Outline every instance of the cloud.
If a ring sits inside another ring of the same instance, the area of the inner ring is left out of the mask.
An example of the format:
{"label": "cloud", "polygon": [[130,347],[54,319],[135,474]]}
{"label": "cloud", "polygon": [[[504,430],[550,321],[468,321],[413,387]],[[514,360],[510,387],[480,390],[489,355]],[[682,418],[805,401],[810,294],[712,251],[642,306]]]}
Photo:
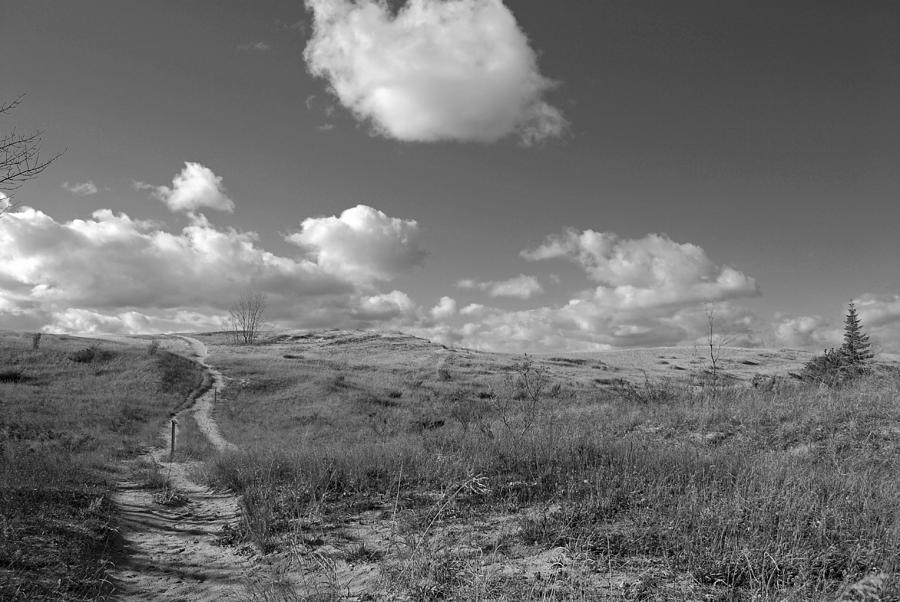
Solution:
{"label": "cloud", "polygon": [[[567,302],[514,311],[478,304],[467,305],[438,324],[422,324],[418,332],[424,336],[440,337],[440,341],[492,351],[521,352],[589,352],[622,347],[646,346],[691,345],[703,340],[707,326],[705,308],[712,303],[716,312],[716,335],[733,344],[758,346],[763,342],[758,333],[763,328],[755,314],[729,300],[759,295],[755,280],[729,267],[715,265],[700,246],[676,243],[664,236],[652,234],[640,239],[623,239],[613,234],[569,229],[558,235],[548,237],[540,247],[520,253],[527,259],[534,261],[564,258],[581,266],[591,287],[570,295]],[[504,282],[459,281],[458,286],[497,293],[526,292],[528,288],[527,277],[520,276]]]}
{"label": "cloud", "polygon": [[91,218],[60,223],[40,211],[25,209],[7,214],[0,223],[0,282],[8,299],[31,299],[51,306],[114,309],[134,307],[161,308],[198,306],[225,308],[237,294],[249,288],[276,291],[282,294],[302,296],[331,294],[351,290],[354,285],[331,274],[309,260],[277,256],[258,247],[255,234],[228,229],[218,230],[203,219],[197,219],[178,233],[165,232],[154,223],[135,219],[105,209],[94,212]]}
{"label": "cloud", "polygon": [[544,243],[535,249],[522,251],[521,256],[532,261],[563,258],[580,265],[589,278],[599,284],[592,294],[592,301],[608,309],[630,309],[685,305],[759,295],[759,290],[755,280],[728,266],[716,266],[701,247],[688,243],[676,243],[664,235],[650,234],[640,239],[623,239],[612,233],[567,229],[561,234],[548,237]]}
{"label": "cloud", "polygon": [[362,297],[359,301],[357,306],[352,313],[352,317],[363,322],[381,322],[414,316],[417,310],[416,306],[406,293],[395,290],[389,293]]}
{"label": "cloud", "polygon": [[481,282],[469,279],[460,280],[456,285],[461,288],[475,289],[487,292],[492,297],[509,297],[523,299],[528,299],[533,296],[543,292],[543,288],[535,277],[521,274],[520,275],[503,281],[485,281]]}
{"label": "cloud", "polygon": [[832,322],[826,320],[820,316],[781,317],[773,326],[776,341],[783,346],[803,348],[830,348],[840,345],[842,337],[841,330]]}
{"label": "cloud", "polygon": [[439,303],[432,308],[429,313],[433,319],[440,321],[449,319],[457,314],[457,303],[453,298],[445,296],[440,299]]}
{"label": "cloud", "polygon": [[0,214],[8,210],[12,207],[12,203],[8,195],[0,191]]}
{"label": "cloud", "polygon": [[[330,327],[399,329],[446,343],[496,351],[529,352],[594,351],[616,347],[692,344],[704,335],[706,302],[717,301],[717,331],[743,344],[757,344],[758,321],[751,312],[720,298],[757,291],[748,276],[732,277],[744,286],[722,285],[725,268],[716,267],[697,246],[676,244],[660,236],[628,241],[607,234],[602,238],[614,252],[602,253],[593,245],[557,236],[529,254],[535,258],[566,257],[583,265],[590,287],[572,293],[565,302],[512,311],[477,303],[460,308],[452,297],[444,296],[433,307],[422,307],[403,290],[380,290],[380,285],[421,264],[425,256],[417,221],[397,218],[362,204],[334,216],[305,219],[288,239],[299,246],[295,255],[274,253],[262,247],[256,233],[215,226],[202,214],[193,214],[187,226],[170,231],[162,224],[103,209],[86,218],[61,221],[26,206],[0,218],[0,328],[77,332],[149,332],[221,329],[228,307],[244,291],[262,292],[268,296],[268,316],[273,324],[294,328]],[[900,326],[900,297],[867,297],[859,299],[860,314],[881,332]],[[497,296],[524,295],[538,283],[523,275],[504,281],[472,282],[472,286]],[[811,330],[798,321],[795,331]]]}
{"label": "cloud", "polygon": [[90,196],[96,194],[99,190],[92,180],[81,183],[75,183],[71,184],[68,182],[63,182],[62,187],[66,190],[77,196]]}
{"label": "cloud", "polygon": [[343,212],[340,218],[318,218],[305,221],[297,236],[304,248],[294,256],[277,255],[261,247],[255,233],[213,226],[203,215],[195,214],[181,231],[168,232],[161,223],[137,219],[106,209],[95,211],[90,218],[59,222],[41,211],[27,207],[7,213],[0,221],[0,328],[26,328],[73,332],[151,332],[221,328],[228,307],[245,291],[263,292],[268,298],[268,315],[272,322],[296,327],[337,327],[360,328],[409,325],[427,316],[403,291],[379,292],[374,285],[420,263],[425,254],[418,245],[418,226],[414,221],[391,218],[370,207],[360,206]]}
{"label": "cloud", "polygon": [[164,186],[155,186],[141,182],[134,182],[135,189],[151,191],[152,196],[163,202],[174,212],[194,212],[203,207],[230,213],[234,211],[235,204],[226,194],[221,178],[208,168],[198,163],[192,162],[186,162],[183,170],[175,176],[172,182],[172,187]]}
{"label": "cloud", "polygon": [[326,272],[357,282],[367,283],[390,280],[400,273],[423,263],[426,254],[421,245],[421,235],[416,221],[389,217],[382,212],[366,205],[358,205],[342,212],[340,216],[309,218],[302,222],[300,231],[289,236],[287,240],[307,250],[311,258]]}
{"label": "cloud", "polygon": [[262,41],[257,41],[255,42],[251,42],[240,44],[237,48],[241,51],[246,51],[265,52],[271,50],[272,46],[268,42]]}
{"label": "cloud", "polygon": [[121,334],[167,332],[175,332],[189,330],[222,330],[230,327],[226,316],[212,316],[192,311],[175,311],[166,316],[156,316],[134,311],[127,311],[114,314],[105,314],[85,309],[70,308],[63,311],[53,312],[49,323],[42,327],[43,332],[61,332],[87,334]]}
{"label": "cloud", "polygon": [[332,92],[358,119],[371,121],[377,134],[403,141],[430,142],[442,140],[492,142],[516,133],[524,144],[531,144],[562,134],[567,124],[560,111],[546,102],[543,97],[555,84],[539,73],[536,55],[510,10],[499,0],[412,0],[393,15],[386,2],[375,0],[305,0],[314,17],[314,32],[303,54],[310,74],[327,79]]}

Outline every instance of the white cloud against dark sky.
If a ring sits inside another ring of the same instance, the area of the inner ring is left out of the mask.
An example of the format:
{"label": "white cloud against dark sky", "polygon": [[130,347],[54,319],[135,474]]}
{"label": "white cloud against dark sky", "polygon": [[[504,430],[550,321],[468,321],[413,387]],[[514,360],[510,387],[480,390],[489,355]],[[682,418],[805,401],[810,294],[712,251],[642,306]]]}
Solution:
{"label": "white cloud against dark sky", "polygon": [[71,183],[67,182],[63,182],[62,187],[77,196],[91,196],[98,193],[98,188],[92,180],[88,180],[84,182],[75,182]]}
{"label": "white cloud against dark sky", "polygon": [[338,216],[304,219],[299,231],[288,236],[287,240],[308,251],[320,267],[328,272],[361,282],[368,282],[393,279],[397,274],[422,264],[427,253],[422,246],[420,230],[416,221],[390,217],[378,210],[365,205],[359,205],[344,211]]}
{"label": "white cloud against dark sky", "polygon": [[560,135],[566,124],[561,112],[543,99],[554,83],[539,73],[536,54],[509,8],[499,0],[413,0],[393,14],[386,4],[375,0],[306,0],[314,16],[314,32],[304,54],[311,74],[325,78],[342,104],[360,118],[370,121],[378,134],[404,141],[428,142],[443,140],[491,142],[516,133],[526,145]]}
{"label": "white cloud against dark sky", "polygon": [[172,212],[192,212],[204,208],[227,212],[234,212],[234,203],[227,195],[221,177],[217,176],[211,169],[195,162],[185,162],[183,170],[173,178],[171,187],[163,185],[157,186],[141,182],[135,182],[135,188],[142,190],[149,190],[153,196],[164,203]]}
{"label": "white cloud against dark sky", "polygon": [[[900,75],[900,4],[886,0],[857,3],[720,3],[548,2],[544,0],[390,0],[224,3],[211,12],[202,2],[180,5],[178,20],[154,2],[99,0],[87,4],[16,0],[4,4],[0,56],[18,57],[4,66],[4,90],[27,99],[1,126],[43,131],[47,153],[69,150],[40,177],[15,192],[13,208],[0,218],[0,328],[141,331],[220,328],[225,308],[247,287],[267,293],[276,324],[301,328],[342,326],[407,330],[448,343],[511,351],[589,350],[617,346],[693,343],[703,334],[705,305],[717,304],[722,329],[742,344],[834,346],[847,302],[853,298],[877,345],[900,341],[900,281],[894,260],[900,256]],[[92,44],[71,44],[73,30]]]}

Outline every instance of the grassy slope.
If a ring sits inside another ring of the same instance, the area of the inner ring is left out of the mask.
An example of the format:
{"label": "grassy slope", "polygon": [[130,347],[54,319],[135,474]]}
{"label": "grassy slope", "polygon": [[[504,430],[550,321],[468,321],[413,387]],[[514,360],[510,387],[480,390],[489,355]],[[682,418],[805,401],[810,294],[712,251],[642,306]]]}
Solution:
{"label": "grassy slope", "polygon": [[[691,350],[643,350],[644,364],[626,364],[614,354],[540,359],[549,381],[534,407],[508,370],[516,358],[445,348],[408,337],[374,337],[357,333],[321,333],[312,337],[282,337],[254,349],[212,345],[210,361],[232,379],[217,415],[225,436],[250,452],[218,460],[217,479],[244,493],[249,517],[243,535],[268,551],[291,549],[331,561],[330,586],[335,593],[359,576],[352,567],[370,567],[380,576],[364,588],[385,599],[591,599],[598,594],[625,599],[818,599],[873,570],[895,571],[900,548],[900,482],[900,408],[897,379],[885,374],[840,392],[785,385],[772,389],[697,387],[659,380],[627,390],[610,387],[617,379],[667,375],[671,364],[690,366]],[[798,357],[765,350],[743,352],[730,366],[767,373],[795,368]],[[338,525],[352,526],[355,534],[338,536]],[[888,581],[888,594],[898,595],[896,583]]]}
{"label": "grassy slope", "polygon": [[96,599],[109,593],[108,572],[120,549],[115,529],[116,522],[109,496],[116,477],[113,469],[118,461],[133,456],[155,439],[168,414],[196,384],[197,375],[191,363],[163,352],[150,356],[145,346],[130,346],[108,342],[100,343],[100,353],[86,363],[73,361],[74,354],[95,343],[81,338],[44,335],[39,351],[32,351],[30,336],[0,332],[0,372],[19,374],[0,384],[0,599]]}

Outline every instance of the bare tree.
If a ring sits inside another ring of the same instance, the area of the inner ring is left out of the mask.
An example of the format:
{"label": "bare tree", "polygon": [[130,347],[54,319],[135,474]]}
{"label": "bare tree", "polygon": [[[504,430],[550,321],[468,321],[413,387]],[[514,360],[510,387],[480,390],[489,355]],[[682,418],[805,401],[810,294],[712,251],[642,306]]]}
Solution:
{"label": "bare tree", "polygon": [[[38,130],[28,133],[21,133],[14,128],[8,132],[0,132],[0,217],[16,205],[12,200],[13,193],[26,182],[42,173],[50,164],[60,157],[62,153],[58,153],[48,157],[41,155],[40,146],[42,140],[43,132]],[[22,101],[25,95],[21,95],[11,101],[0,105],[0,118],[16,108]]]}
{"label": "bare tree", "polygon": [[255,344],[263,325],[266,307],[266,296],[262,293],[252,293],[248,292],[241,297],[229,310],[230,317],[231,333],[235,343],[251,345]]}
{"label": "bare tree", "polygon": [[716,333],[717,308],[714,303],[708,303],[705,310],[707,328],[706,337],[711,365],[711,372],[713,380],[717,379],[718,371],[718,364],[721,357],[722,347],[727,344],[728,339]]}

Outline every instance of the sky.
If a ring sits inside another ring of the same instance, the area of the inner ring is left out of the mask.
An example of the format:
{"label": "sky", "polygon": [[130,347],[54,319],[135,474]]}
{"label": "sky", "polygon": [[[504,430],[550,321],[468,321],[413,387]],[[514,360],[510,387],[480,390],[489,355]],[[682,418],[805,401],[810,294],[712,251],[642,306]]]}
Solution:
{"label": "sky", "polygon": [[2,0],[0,18],[0,100],[27,94],[18,109],[0,118],[0,132],[42,130],[44,152],[66,151],[48,170],[14,193],[15,207],[0,217],[0,328],[54,332],[163,332],[227,328],[228,307],[249,292],[265,293],[270,323],[277,327],[399,330],[448,344],[508,352],[568,352],[703,342],[711,309],[717,334],[732,344],[821,348],[839,344],[843,316],[851,299],[880,350],[900,351],[900,30],[900,5],[892,0],[848,1],[449,0],[164,1],[100,0],[69,2]]}

